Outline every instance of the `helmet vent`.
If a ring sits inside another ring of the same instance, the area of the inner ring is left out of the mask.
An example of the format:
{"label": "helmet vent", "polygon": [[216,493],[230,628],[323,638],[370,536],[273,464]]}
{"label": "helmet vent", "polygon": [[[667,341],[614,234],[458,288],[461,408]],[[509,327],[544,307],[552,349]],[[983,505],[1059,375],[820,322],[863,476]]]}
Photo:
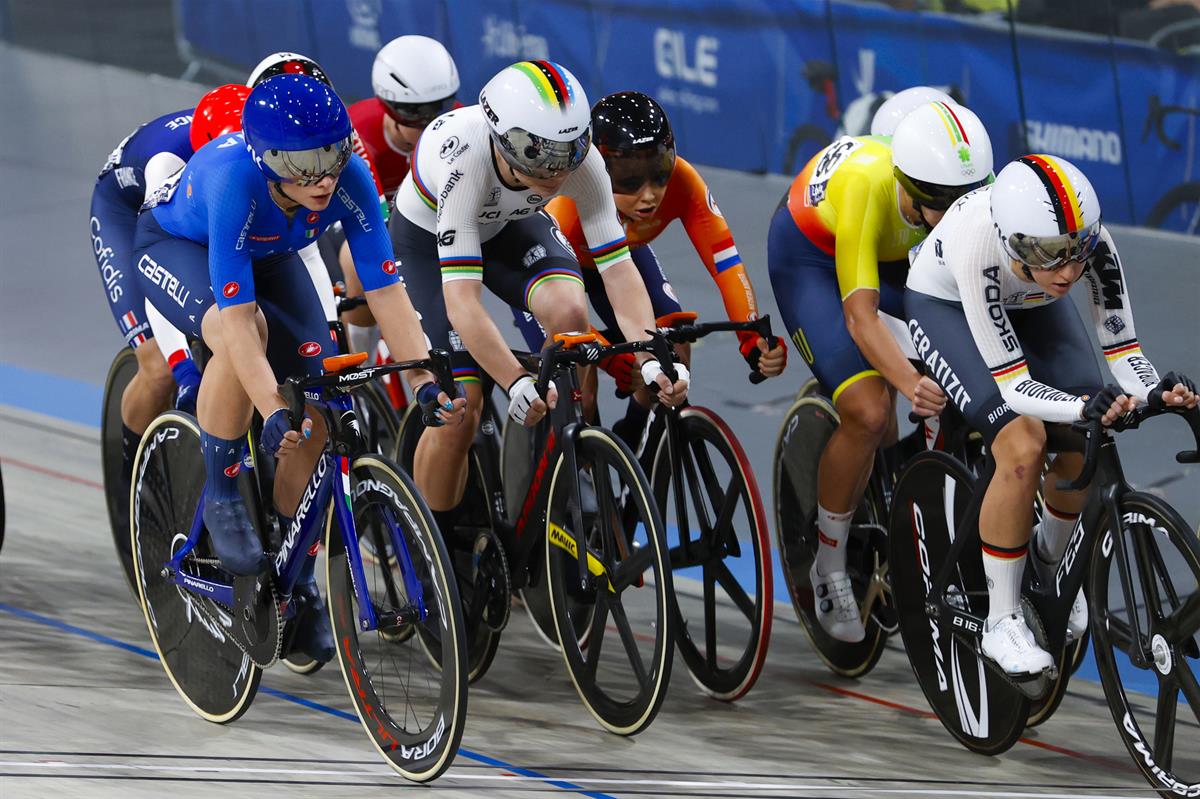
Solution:
{"label": "helmet vent", "polygon": [[408,89],[412,88],[394,72],[389,72],[390,77],[403,87],[403,88]]}

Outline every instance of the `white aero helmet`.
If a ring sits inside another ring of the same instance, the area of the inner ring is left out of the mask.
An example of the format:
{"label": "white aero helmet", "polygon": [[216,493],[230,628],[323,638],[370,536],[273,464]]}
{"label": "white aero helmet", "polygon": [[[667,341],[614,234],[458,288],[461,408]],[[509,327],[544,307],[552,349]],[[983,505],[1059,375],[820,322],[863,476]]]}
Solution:
{"label": "white aero helmet", "polygon": [[536,179],[552,179],[577,168],[582,164],[591,143],[591,110],[582,86],[567,69],[556,63],[544,60],[519,62],[503,69],[484,86],[479,97],[479,103],[490,127],[492,138],[507,163],[520,172]]}
{"label": "white aero helmet", "polygon": [[892,136],[902,119],[921,105],[933,102],[940,102],[956,105],[949,95],[937,89],[926,86],[914,86],[891,95],[876,110],[870,124],[870,134],[874,136]]}
{"label": "white aero helmet", "polygon": [[272,54],[261,60],[251,73],[246,83],[248,87],[252,88],[270,78],[283,74],[298,74],[312,77],[333,88],[332,81],[318,63],[306,56],[294,52],[280,51]]}
{"label": "white aero helmet", "polygon": [[892,157],[896,179],[918,206],[944,212],[957,198],[992,181],[993,157],[991,142],[983,125],[975,114],[964,107],[941,102],[923,104],[903,118],[892,137]]}
{"label": "white aero helmet", "polygon": [[1002,169],[990,191],[992,219],[1003,246],[1009,256],[1031,268],[1049,269],[1069,261],[1082,261],[1091,256],[1100,238],[1101,212],[1099,201],[1087,177],[1074,165],[1057,156],[1033,154],[1019,158]]}
{"label": "white aero helmet", "polygon": [[381,48],[375,58],[372,69],[372,82],[374,94],[383,105],[387,113],[399,124],[411,127],[422,127],[453,107],[455,97],[460,85],[459,75],[453,58],[441,43],[431,38],[418,35],[406,35],[393,39]]}

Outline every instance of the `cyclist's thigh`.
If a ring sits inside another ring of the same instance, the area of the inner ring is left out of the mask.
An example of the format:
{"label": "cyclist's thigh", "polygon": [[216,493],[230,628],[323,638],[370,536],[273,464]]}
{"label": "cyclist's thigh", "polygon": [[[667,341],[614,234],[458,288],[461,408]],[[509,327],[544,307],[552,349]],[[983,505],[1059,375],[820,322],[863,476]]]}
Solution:
{"label": "cyclist's thigh", "polygon": [[960,410],[971,428],[980,431],[989,444],[1000,430],[1017,416],[1003,399],[998,386],[975,344],[962,305],[909,290],[905,302],[914,347],[924,365],[926,374],[938,382],[947,396],[949,402]]}
{"label": "cyclist's thigh", "polygon": [[93,191],[91,203],[90,230],[93,252],[110,310],[127,345],[135,346],[153,335],[144,311],[143,295],[132,256],[138,215],[137,208],[131,206],[118,187],[115,170],[109,172],[98,180]]}
{"label": "cyclist's thigh", "polygon": [[554,281],[572,281],[582,288],[583,282],[579,265],[563,234],[558,229],[551,218],[541,211],[522,219],[506,224],[500,233],[482,245],[484,283],[488,289],[510,305],[525,310],[530,310],[530,299],[542,285]]}
{"label": "cyclist's thigh", "polygon": [[1085,325],[1073,303],[1065,298],[1044,306],[1009,312],[1014,331],[1021,343],[1029,368],[1031,377],[1040,382],[1074,394],[1092,393],[1103,385],[1104,381],[1095,359],[1093,346]]}
{"label": "cyclist's thigh", "polygon": [[399,213],[394,213],[390,219],[389,227],[399,272],[411,301],[419,316],[429,348],[449,351],[455,379],[461,382],[479,382],[480,368],[465,347],[458,333],[452,329],[446,310],[435,235],[416,225]]}
{"label": "cyclist's thigh", "polygon": [[314,376],[322,374],[322,358],[337,354],[336,344],[332,341],[320,299],[299,256],[294,252],[261,259],[254,264],[255,293],[257,304],[267,323],[267,358],[275,373],[277,381],[281,383],[289,376]]}
{"label": "cyclist's thigh", "polygon": [[819,250],[797,227],[786,207],[781,205],[772,221],[768,239],[768,269],[774,293],[790,338],[824,389],[836,402],[842,391],[863,377],[878,375],[854,342],[847,329],[833,257]]}
{"label": "cyclist's thigh", "polygon": [[201,321],[205,313],[215,302],[210,283],[207,246],[190,241],[173,237],[158,224],[151,210],[139,215],[133,255],[133,267],[138,273],[138,285],[145,298],[178,330],[190,338],[202,338]]}

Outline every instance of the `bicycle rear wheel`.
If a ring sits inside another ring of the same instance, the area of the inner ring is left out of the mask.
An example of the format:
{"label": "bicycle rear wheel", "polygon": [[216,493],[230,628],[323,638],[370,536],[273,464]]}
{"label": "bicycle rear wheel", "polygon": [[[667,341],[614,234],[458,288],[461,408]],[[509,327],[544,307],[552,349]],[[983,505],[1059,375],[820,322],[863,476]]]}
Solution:
{"label": "bicycle rear wheel", "polygon": [[[182,699],[201,717],[211,722],[226,723],[236,720],[250,707],[261,678],[261,672],[226,632],[234,623],[227,610],[176,585],[172,576],[164,574],[166,564],[187,540],[205,484],[205,473],[198,425],[190,415],[170,411],[156,418],[145,432],[135,461],[134,482],[130,506],[130,545],[140,601],[150,637],[165,672]],[[220,567],[205,533],[181,566],[194,576],[228,582],[229,577]]]}
{"label": "bicycle rear wheel", "polygon": [[[975,480],[961,462],[942,452],[924,452],[916,455],[902,471],[894,495],[889,530],[890,566],[901,634],[914,673],[931,707],[945,728],[967,749],[992,756],[1008,750],[1022,734],[1029,716],[1029,698],[984,661],[972,639],[955,631],[948,619],[932,618],[926,610],[931,585],[948,556],[955,537],[969,532],[958,527],[973,492]],[[945,594],[948,602],[977,616],[987,617],[987,589],[979,546],[967,547],[956,566],[955,575]]]}
{"label": "bicycle rear wheel", "polygon": [[785,416],[776,445],[774,460],[774,504],[776,537],[783,572],[793,607],[816,653],[832,672],[855,679],[868,673],[880,659],[889,634],[880,623],[880,614],[894,612],[887,575],[887,542],[883,529],[885,512],[870,483],[854,517],[847,543],[847,568],[859,607],[867,611],[866,636],[861,643],[842,642],[827,634],[816,617],[810,571],[819,544],[815,523],[817,503],[817,468],[823,449],[841,420],[832,405],[822,396],[803,396],[795,401]]}
{"label": "bicycle rear wheel", "polygon": [[[358,630],[358,597],[343,534],[331,520],[326,532],[328,605],[342,673],[360,721],[372,743],[393,769],[412,781],[429,782],[448,769],[460,745],[467,708],[464,627],[450,560],[430,513],[408,477],[391,462],[369,454],[353,461],[347,488],[353,499],[355,527],[359,537],[390,542],[394,552],[404,552],[407,556],[363,560],[364,573],[360,579],[380,622],[375,630]],[[441,668],[435,667],[425,655],[424,647],[436,648]]]}
{"label": "bicycle rear wheel", "polygon": [[121,402],[126,388],[138,371],[136,356],[131,348],[123,347],[114,357],[105,380],[101,419],[101,456],[103,481],[111,532],[119,561],[134,599],[140,601],[134,570],[133,554],[130,548],[129,485],[122,477],[123,458]]}
{"label": "bicycle rear wheel", "polygon": [[[619,735],[634,735],[650,724],[659,710],[669,682],[674,645],[671,602],[672,582],[665,539],[657,507],[652,503],[646,479],[629,448],[606,429],[588,427],[580,430],[576,443],[576,474],[570,473],[561,454],[553,471],[547,517],[547,577],[552,609],[567,669],[582,701],[603,727]],[[581,472],[591,476],[595,497],[594,508],[583,496],[581,513],[588,570],[595,578],[588,590],[579,585],[579,562],[574,552],[572,511]],[[591,628],[585,645],[573,636],[581,623]]]}
{"label": "bicycle rear wheel", "polygon": [[1095,657],[1108,705],[1126,748],[1148,782],[1165,793],[1183,796],[1200,795],[1200,676],[1200,542],[1174,509],[1157,497],[1132,491],[1119,501],[1120,519],[1115,525],[1105,512],[1089,575],[1088,594]]}
{"label": "bicycle rear wheel", "polygon": [[[494,528],[488,483],[484,466],[477,448],[473,446],[468,455],[468,475],[455,530],[439,530],[452,559],[463,610],[467,644],[467,680],[473,684],[486,674],[497,653],[511,598],[507,561],[497,537],[489,534]],[[410,475],[417,444],[424,429],[419,405],[411,405],[403,418],[396,444],[396,461]],[[426,654],[440,667],[438,647],[429,647]],[[482,535],[486,549],[482,555],[476,554],[476,545]],[[374,546],[359,537],[365,552]]]}
{"label": "bicycle rear wheel", "polygon": [[[678,414],[683,475],[674,474],[666,435],[660,436],[653,463],[651,483],[656,503],[667,525],[670,561],[673,572],[676,646],[700,690],[717,699],[732,701],[744,696],[756,682],[766,658],[773,615],[772,571],[766,517],[750,464],[739,442],[724,421],[708,409],[692,406]],[[683,507],[677,506],[674,480],[682,479]]]}

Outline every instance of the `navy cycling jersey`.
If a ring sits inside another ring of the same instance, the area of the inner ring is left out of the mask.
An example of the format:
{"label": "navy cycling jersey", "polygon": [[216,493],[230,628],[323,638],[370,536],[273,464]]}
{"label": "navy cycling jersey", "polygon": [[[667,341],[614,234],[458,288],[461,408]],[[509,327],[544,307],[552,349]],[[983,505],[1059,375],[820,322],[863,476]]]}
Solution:
{"label": "navy cycling jersey", "polygon": [[374,180],[365,161],[353,154],[340,177],[328,208],[318,212],[301,207],[286,215],[270,197],[268,181],[255,164],[240,133],[213,140],[198,150],[183,170],[146,201],[157,222],[168,234],[207,246],[211,284],[217,305],[221,308],[254,301],[253,261],[273,255],[297,251],[315,241],[327,227],[340,220],[365,290],[370,291],[398,282],[391,242],[381,212]]}
{"label": "navy cycling jersey", "polygon": [[113,171],[119,191],[120,198],[136,211],[143,203],[146,188],[144,170],[151,158],[160,153],[172,153],[185,163],[192,157],[193,152],[190,137],[193,109],[185,109],[172,113],[166,114],[142,125],[125,138],[110,155],[99,177]]}

